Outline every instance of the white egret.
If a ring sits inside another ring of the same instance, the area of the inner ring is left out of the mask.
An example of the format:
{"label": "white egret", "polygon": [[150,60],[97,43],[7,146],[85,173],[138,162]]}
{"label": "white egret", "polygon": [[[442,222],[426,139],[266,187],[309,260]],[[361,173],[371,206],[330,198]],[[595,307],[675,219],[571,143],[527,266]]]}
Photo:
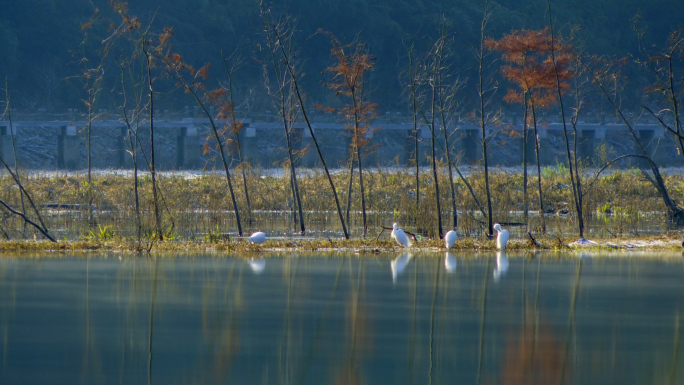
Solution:
{"label": "white egret", "polygon": [[265,233],[259,231],[252,234],[248,239],[249,242],[256,244],[261,244],[265,243],[266,239],[266,237]]}
{"label": "white egret", "polygon": [[450,252],[446,252],[445,257],[444,263],[446,270],[448,273],[452,273],[456,270],[457,262],[454,256]]}
{"label": "white egret", "polygon": [[444,237],[445,242],[445,246],[448,250],[449,249],[453,246],[457,238],[457,234],[455,230],[451,230],[446,233]]}
{"label": "white egret", "polygon": [[397,223],[393,223],[393,229],[391,233],[391,238],[395,240],[399,245],[405,247],[409,247],[410,245],[409,240],[407,236],[403,230],[398,228],[398,224]]}
{"label": "white egret", "polygon": [[506,254],[507,253],[499,251],[501,252],[497,252],[496,266],[493,272],[494,281],[498,281],[502,275],[504,275],[508,269],[509,265]]}
{"label": "white egret", "polygon": [[266,262],[265,258],[261,258],[257,259],[253,258],[248,261],[248,262],[252,271],[256,274],[258,275],[262,273],[264,271]]}
{"label": "white egret", "polygon": [[495,223],[493,227],[498,232],[496,244],[497,245],[497,249],[504,250],[507,248],[507,243],[509,238],[509,234],[507,230],[503,229],[499,223]]}
{"label": "white egret", "polygon": [[408,253],[405,253],[395,259],[391,261],[391,266],[392,278],[394,284],[398,276],[406,267],[410,261],[412,257],[412,255]]}

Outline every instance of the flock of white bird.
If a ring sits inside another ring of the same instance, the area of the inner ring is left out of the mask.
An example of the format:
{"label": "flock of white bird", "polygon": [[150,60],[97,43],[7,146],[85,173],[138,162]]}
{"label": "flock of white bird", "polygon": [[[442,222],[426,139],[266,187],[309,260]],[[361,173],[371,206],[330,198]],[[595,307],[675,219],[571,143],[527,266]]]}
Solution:
{"label": "flock of white bird", "polygon": [[[400,229],[397,223],[394,223],[392,232],[391,233],[391,238],[395,240],[400,246],[407,248],[411,246],[410,240],[404,231]],[[509,238],[509,234],[507,230],[503,229],[499,223],[493,225],[493,229],[497,231],[497,239],[496,241],[497,249],[504,250],[507,248],[507,243]],[[450,230],[445,234],[444,239],[446,248],[449,249],[453,246],[457,238],[457,234],[455,230]]]}
{"label": "flock of white bird", "polygon": [[[507,247],[509,236],[508,231],[502,228],[500,224],[496,223],[493,227],[497,232],[496,247],[502,251],[497,252],[496,266],[493,274],[495,282],[506,272],[508,268],[508,262],[504,251]],[[410,254],[406,253],[391,261],[392,280],[395,284],[398,276],[407,266],[412,257]],[[411,242],[405,232],[399,228],[398,224],[394,222],[390,237],[403,247],[407,248],[411,246]],[[262,273],[265,267],[265,260],[262,258],[258,259],[250,259],[249,263],[251,268],[257,274]],[[456,259],[451,253],[447,252],[445,257],[444,264],[448,273],[454,272],[456,268]],[[453,246],[457,238],[457,234],[455,230],[450,230],[444,235],[445,246],[448,250]],[[264,232],[259,231],[252,234],[248,239],[248,243],[259,244],[264,244],[266,240],[266,236]]]}
{"label": "flock of white bird", "polygon": [[[390,235],[392,239],[396,241],[402,247],[407,248],[411,246],[411,242],[405,232],[400,228],[397,223],[393,223],[393,228]],[[496,241],[497,249],[504,250],[507,248],[507,243],[509,238],[509,234],[507,230],[503,229],[499,223],[493,225],[493,229],[497,231],[497,237]],[[455,230],[450,230],[444,235],[445,246],[447,249],[451,249],[457,239],[457,234]],[[264,232],[259,231],[254,233],[248,238],[248,242],[255,244],[263,244],[266,240],[266,236]]]}

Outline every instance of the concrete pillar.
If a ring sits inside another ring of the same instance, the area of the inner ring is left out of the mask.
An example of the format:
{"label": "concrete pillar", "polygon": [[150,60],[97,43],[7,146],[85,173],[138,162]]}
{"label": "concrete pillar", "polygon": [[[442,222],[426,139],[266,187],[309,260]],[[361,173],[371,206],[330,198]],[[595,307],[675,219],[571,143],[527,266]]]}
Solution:
{"label": "concrete pillar", "polygon": [[186,127],[181,127],[177,139],[177,149],[176,168],[187,170],[197,169],[200,167],[201,147],[199,140],[198,131],[195,126],[190,126]]}
{"label": "concrete pillar", "polygon": [[461,163],[466,164],[471,164],[475,163],[479,161],[481,157],[479,156],[480,152],[479,130],[471,129],[462,129],[462,135],[460,141],[460,149],[462,153],[462,159]]}
{"label": "concrete pillar", "polygon": [[578,149],[577,150],[580,161],[585,161],[591,165],[595,163],[596,137],[596,130],[592,129],[583,129],[578,131],[579,133],[579,137],[577,141],[578,145]]}
{"label": "concrete pillar", "polygon": [[243,160],[248,161],[254,166],[260,165],[257,149],[257,131],[255,127],[247,126],[242,128],[241,133],[242,134],[241,141],[241,151],[243,158]]}
{"label": "concrete pillar", "polygon": [[[8,126],[0,126],[0,155],[5,162],[9,165],[14,165],[14,149],[12,144],[12,140],[11,133]],[[13,127],[13,129],[16,134],[16,128]]]}
{"label": "concrete pillar", "polygon": [[[541,166],[548,165],[555,165],[556,163],[555,158],[559,155],[552,151],[547,141],[550,141],[548,129],[540,127],[541,124],[538,123],[537,132],[537,139],[539,143],[539,161]],[[531,165],[532,164],[536,165],[536,160],[534,140],[534,130],[532,129],[532,133],[531,137],[533,142],[532,149],[533,147],[532,154],[533,153]]]}
{"label": "concrete pillar", "polygon": [[81,139],[78,135],[77,130],[75,126],[61,126],[58,137],[57,160],[57,168],[64,169],[73,170],[79,167],[80,154],[79,147]]}
{"label": "concrete pillar", "polygon": [[118,168],[126,168],[126,157],[127,153],[126,152],[127,147],[126,141],[126,137],[128,133],[128,129],[125,127],[120,127],[119,134],[116,139],[116,160]]}
{"label": "concrete pillar", "polygon": [[[637,129],[636,133],[640,143],[646,150],[647,156],[653,157],[654,150],[656,146],[653,142],[654,134],[654,129]],[[640,168],[648,168],[649,166],[648,162],[643,159],[637,159],[634,165]],[[634,154],[641,154],[641,151],[638,145],[635,142],[634,147]]]}
{"label": "concrete pillar", "polygon": [[418,161],[420,166],[427,166],[431,164],[431,143],[430,145],[431,137],[431,130],[427,127],[420,127],[418,132],[420,145],[419,143]]}
{"label": "concrete pillar", "polygon": [[415,141],[416,139],[416,135],[419,135],[419,132],[415,131],[412,129],[407,129],[404,142],[404,150],[402,156],[399,160],[401,164],[408,166],[414,166],[414,161],[419,160],[417,157],[420,152],[420,143],[417,150]]}

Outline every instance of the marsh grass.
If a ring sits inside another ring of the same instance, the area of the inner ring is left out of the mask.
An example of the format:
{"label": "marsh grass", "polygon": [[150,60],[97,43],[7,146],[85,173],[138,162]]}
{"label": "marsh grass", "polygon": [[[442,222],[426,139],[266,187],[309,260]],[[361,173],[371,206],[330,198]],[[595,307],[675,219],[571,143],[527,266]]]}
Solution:
{"label": "marsh grass", "polygon": [[[369,235],[363,240],[360,218],[361,199],[355,182],[351,205],[353,212],[349,228],[355,243],[347,245],[338,240],[341,229],[332,203],[333,197],[323,173],[312,171],[301,173],[299,182],[308,235],[321,240],[306,240],[306,247],[315,248],[331,247],[328,235],[338,247],[389,249],[392,245],[376,238],[384,226],[397,222],[404,228],[421,236],[428,247],[439,247],[441,240],[433,246],[427,242],[437,234],[435,197],[432,176],[425,172],[420,175],[420,205],[415,205],[415,174],[402,170],[379,169],[367,171],[366,178]],[[132,178],[115,174],[92,176],[93,220],[88,215],[88,183],[86,174],[39,174],[26,179],[25,186],[41,209],[48,228],[61,239],[86,249],[102,247],[123,249],[124,240],[135,235],[135,211]],[[236,224],[225,178],[215,173],[189,177],[183,174],[166,173],[159,176],[159,184],[163,199],[163,230],[170,241],[152,245],[156,248],[173,247],[174,241],[186,247],[190,243],[229,250],[254,251],[234,239]],[[635,237],[666,232],[668,228],[666,210],[655,188],[637,170],[613,171],[595,180],[585,194],[584,207],[591,238]],[[293,237],[295,231],[292,196],[287,176],[261,176],[256,169],[247,173],[252,212],[245,216],[246,232],[264,230],[271,236]],[[576,226],[567,174],[562,168],[544,168],[542,182],[549,232],[537,236],[572,238]],[[522,217],[522,174],[498,170],[489,172],[495,221],[505,223],[520,222]],[[464,183],[456,178],[455,183],[459,214],[460,244],[478,248],[467,242],[486,243],[483,234],[484,219]],[[144,175],[139,182],[140,200],[145,242],[155,234],[151,177]],[[0,237],[10,241],[42,238],[29,228],[25,230],[21,219],[3,210],[0,214]],[[0,177],[0,194],[3,200],[16,207],[21,204],[18,189],[9,176]],[[481,201],[484,196],[484,177],[475,170],[466,176]],[[666,182],[675,197],[684,194],[684,180],[679,174],[666,177]],[[444,223],[450,223],[450,190],[445,188],[440,198]],[[235,184],[238,206],[247,214],[242,184]],[[538,214],[530,216],[530,230],[538,234],[542,223]],[[335,185],[346,189],[347,176],[342,172],[333,174]],[[525,228],[511,228],[513,239],[526,240]],[[446,186],[449,182],[445,167],[440,167],[439,182]],[[530,211],[539,210],[537,201],[531,200]],[[7,248],[20,247],[15,242],[6,242]],[[536,184],[536,176],[532,175],[528,183]],[[285,248],[297,247],[283,240]],[[340,190],[338,194],[345,199],[347,195]],[[120,246],[109,246],[112,241]]]}

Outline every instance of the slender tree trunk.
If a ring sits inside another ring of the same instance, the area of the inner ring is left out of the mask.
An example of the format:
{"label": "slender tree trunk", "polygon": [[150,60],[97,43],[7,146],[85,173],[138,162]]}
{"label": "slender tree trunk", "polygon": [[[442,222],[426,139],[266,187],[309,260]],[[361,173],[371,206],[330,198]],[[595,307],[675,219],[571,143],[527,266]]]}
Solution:
{"label": "slender tree trunk", "polygon": [[420,178],[419,155],[419,141],[418,118],[418,110],[416,88],[416,77],[412,47],[408,48],[409,66],[409,81],[411,93],[412,103],[413,126],[414,140],[415,172],[415,197],[416,211],[420,203]]}
{"label": "slender tree trunk", "polygon": [[[573,151],[574,165],[574,180],[572,179],[573,171],[571,168],[571,183],[576,186],[573,190],[575,197],[575,201],[578,223],[579,237],[584,239],[583,201],[581,177],[577,157],[577,139],[578,133],[576,116],[572,122],[574,137]],[[567,160],[571,161],[570,156]]]}
{"label": "slender tree trunk", "polygon": [[524,95],[523,138],[523,199],[524,217],[524,221],[526,225],[526,231],[529,232],[529,208],[528,185],[528,163],[527,154],[528,132],[527,119],[528,121],[528,95],[526,91]]}
{"label": "slender tree trunk", "polygon": [[359,175],[360,190],[362,201],[362,205],[363,227],[363,235],[365,239],[367,232],[367,215],[366,210],[365,193],[363,179],[363,173],[360,147],[357,146],[357,152]]}
{"label": "slender tree trunk", "polygon": [[87,160],[88,194],[88,219],[90,223],[93,223],[93,210],[92,206],[93,202],[92,187],[92,157],[91,148],[92,126],[92,112],[94,100],[92,88],[91,90],[90,88],[88,98],[88,114],[87,135],[87,139],[86,143],[87,149]]}
{"label": "slender tree trunk", "polygon": [[138,245],[140,245],[142,234],[142,224],[140,208],[139,197],[139,178],[138,171],[137,154],[138,148],[137,133],[135,139],[130,140],[135,143],[132,148],[132,152],[133,154],[132,158],[134,173],[134,188],[135,202],[137,233],[137,237]]}
{"label": "slender tree trunk", "polygon": [[354,127],[355,145],[356,155],[359,173],[360,192],[361,196],[363,225],[363,237],[365,238],[367,234],[367,220],[365,196],[365,192],[363,183],[363,179],[361,149],[361,131],[359,119],[359,103],[357,100],[358,96],[353,88],[351,93],[354,115]]}
{"label": "slender tree trunk", "polygon": [[546,233],[545,218],[545,210],[543,202],[542,185],[542,179],[539,149],[540,151],[537,123],[535,107],[534,101],[535,100],[531,99],[531,106],[533,126],[534,130],[535,144],[535,153],[537,166],[538,180],[538,190],[540,210],[540,216],[542,223],[542,232]]}
{"label": "slender tree trunk", "polygon": [[285,131],[288,150],[288,157],[293,187],[293,198],[296,205],[299,218],[300,231],[303,235],[305,232],[305,223],[304,223],[302,207],[294,162],[294,159],[292,147],[292,122],[288,120],[287,116],[289,116],[286,112],[286,103],[284,99],[284,94],[281,88],[281,114],[283,118],[283,124]]}
{"label": "slender tree trunk", "polygon": [[149,91],[149,96],[150,138],[150,170],[152,182],[154,208],[157,237],[160,241],[163,241],[162,221],[160,212],[156,178],[155,154],[154,147],[154,107],[153,84],[153,80],[151,74],[151,69],[152,63],[146,46],[147,42],[143,42],[143,49],[147,62],[147,76]]}
{"label": "slender tree trunk", "polygon": [[354,169],[354,155],[352,154],[349,161],[350,162],[349,171],[349,179],[347,199],[346,216],[347,225],[351,228],[350,216],[352,196],[353,177]]}
{"label": "slender tree trunk", "polygon": [[349,234],[342,213],[337,192],[321,151],[319,144],[314,133],[305,108],[303,97],[299,89],[296,74],[290,62],[290,59],[284,48],[277,30],[271,26],[269,27],[272,28],[281,51],[284,63],[286,66],[298,100],[301,112],[311,136],[315,147],[331,188],[334,198],[339,218],[345,239],[349,239]]}
{"label": "slender tree trunk", "polygon": [[620,106],[613,100],[605,87],[599,78],[598,80],[594,73],[594,80],[604,96],[625,125],[638,147],[641,153],[641,157],[646,160],[653,174],[653,178],[651,181],[659,192],[668,210],[668,215],[670,220],[678,225],[684,224],[684,212],[670,197],[661,174],[658,167],[648,154],[646,149],[637,136],[635,131],[630,122],[624,115]]}
{"label": "slender tree trunk", "polygon": [[458,223],[458,214],[456,204],[456,197],[454,184],[453,179],[452,164],[450,154],[449,142],[448,137],[448,127],[447,120],[445,114],[444,99],[441,93],[441,70],[440,72],[439,78],[440,86],[440,114],[442,123],[442,127],[444,136],[445,148],[445,152],[448,168],[449,183],[451,195],[452,211],[453,225],[453,229],[456,230]]}
{"label": "slender tree trunk", "polygon": [[229,88],[230,110],[230,115],[233,132],[236,143],[237,152],[243,179],[243,184],[245,195],[248,215],[250,224],[252,223],[251,206],[245,168],[245,164],[243,159],[238,127],[238,122],[235,113],[235,108],[232,78],[233,80],[233,72],[229,69],[225,59],[222,54],[223,63],[228,77]]}
{"label": "slender tree trunk", "polygon": [[213,135],[216,141],[220,156],[224,169],[229,188],[230,196],[236,219],[238,230],[238,235],[242,236],[241,218],[235,195],[230,172],[230,168],[227,159],[226,150],[214,118],[198,95],[193,85],[188,83],[178,69],[168,62],[168,59],[163,58],[167,68],[173,73],[178,82],[182,84],[185,90],[192,95],[196,103],[206,117],[208,118]]}
{"label": "slender tree trunk", "polygon": [[[9,127],[8,127],[11,140],[16,178],[20,180],[20,175],[18,169],[18,161],[17,154],[16,139],[14,133],[12,117],[8,83],[7,77],[6,76],[5,81],[6,111],[8,119]],[[25,215],[26,211],[24,196],[20,191],[21,209],[21,213]],[[28,222],[24,221],[23,229],[22,233],[25,238],[26,236],[27,223]]]}
{"label": "slender tree trunk", "polygon": [[491,238],[493,235],[493,228],[492,207],[489,181],[486,126],[485,103],[484,76],[484,56],[485,48],[484,46],[486,25],[490,15],[488,8],[488,1],[485,0],[484,13],[483,19],[481,25],[480,36],[481,38],[478,59],[478,85],[480,117],[480,125],[482,137],[483,161],[485,184],[485,190],[487,202],[488,224],[488,233]]}
{"label": "slender tree trunk", "polygon": [[582,201],[581,176],[578,168],[577,157],[577,138],[578,134],[576,125],[577,121],[577,114],[580,107],[578,99],[574,115],[572,119],[572,124],[574,132],[574,155],[571,153],[565,118],[563,99],[561,90],[561,86],[556,59],[555,40],[555,35],[551,10],[550,0],[547,0],[550,32],[551,54],[556,84],[556,91],[560,109],[567,156],[575,207],[578,219],[578,228],[580,238],[584,238],[584,229]]}
{"label": "slender tree trunk", "polygon": [[432,167],[435,190],[436,212],[438,224],[438,233],[440,240],[443,236],[443,230],[441,214],[440,194],[436,158],[436,141],[435,124],[436,92],[434,84],[432,88],[431,117],[430,127],[431,133],[431,147]]}

